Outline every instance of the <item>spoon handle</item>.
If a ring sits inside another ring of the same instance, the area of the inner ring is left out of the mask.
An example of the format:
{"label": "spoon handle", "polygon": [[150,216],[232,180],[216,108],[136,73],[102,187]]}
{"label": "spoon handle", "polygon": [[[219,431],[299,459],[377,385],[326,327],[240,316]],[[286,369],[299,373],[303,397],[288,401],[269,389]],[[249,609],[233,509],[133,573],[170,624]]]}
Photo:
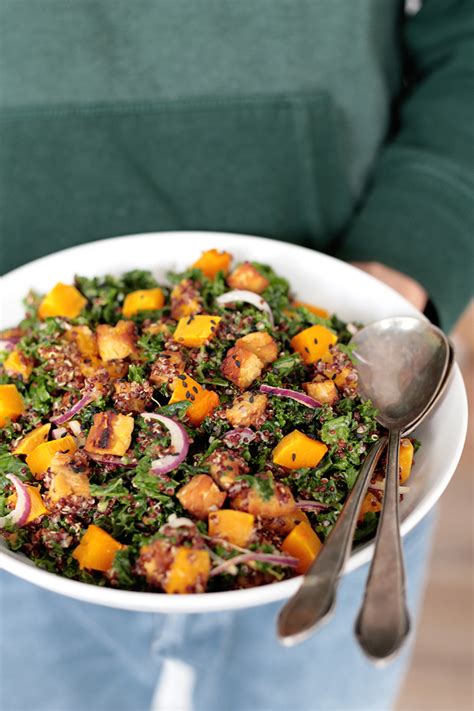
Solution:
{"label": "spoon handle", "polygon": [[335,602],[338,581],[351,548],[358,515],[364,495],[378,459],[388,440],[385,436],[373,444],[366,458],[356,481],[348,497],[332,531],[318,556],[306,574],[299,590],[283,607],[278,617],[278,635],[281,642],[289,646],[304,640],[319,626],[325,622],[331,615]]}
{"label": "spoon handle", "polygon": [[383,660],[393,656],[398,650],[408,635],[410,627],[410,622],[405,599],[405,577],[402,546],[400,537],[398,508],[399,494],[399,451],[400,431],[390,429],[388,441],[387,467],[382,511],[378,526],[374,553],[370,569],[363,602],[356,623],[355,632],[361,648],[372,660]]}

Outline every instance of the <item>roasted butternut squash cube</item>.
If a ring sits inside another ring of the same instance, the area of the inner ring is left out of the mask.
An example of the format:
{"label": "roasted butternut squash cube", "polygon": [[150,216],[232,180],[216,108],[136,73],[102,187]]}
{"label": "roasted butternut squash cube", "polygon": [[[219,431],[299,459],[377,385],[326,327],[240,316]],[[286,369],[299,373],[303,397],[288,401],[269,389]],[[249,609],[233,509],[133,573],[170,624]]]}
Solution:
{"label": "roasted butternut squash cube", "polygon": [[306,390],[307,394],[322,404],[326,403],[331,405],[338,400],[339,394],[335,384],[332,380],[325,380],[320,382],[312,382],[304,383],[303,387]]}
{"label": "roasted butternut squash cube", "polygon": [[321,359],[329,351],[329,347],[337,342],[337,337],[333,332],[321,325],[314,325],[302,331],[292,338],[291,345],[294,351],[299,353],[306,364],[314,363]]}
{"label": "roasted butternut squash cube", "polygon": [[86,474],[70,470],[68,473],[64,472],[59,472],[53,476],[48,492],[48,497],[52,502],[56,503],[62,498],[74,495],[86,498],[90,497],[90,487],[89,480]]}
{"label": "roasted butternut squash cube", "polygon": [[3,427],[12,421],[16,421],[23,413],[25,409],[23,399],[16,386],[12,384],[4,384],[0,386],[0,427]]}
{"label": "roasted butternut squash cube", "polygon": [[77,318],[87,303],[87,299],[80,293],[76,287],[59,282],[53,288],[43,299],[39,307],[38,313],[39,319],[45,319],[48,317],[63,317],[69,319],[73,319]]}
{"label": "roasted butternut squash cube", "polygon": [[188,419],[194,426],[198,427],[206,417],[212,415],[219,403],[219,396],[213,391],[205,389],[198,383],[188,375],[183,374],[177,377],[173,384],[173,392],[169,404],[188,400],[191,404],[186,411],[186,415]]}
{"label": "roasted butternut squash cube", "polygon": [[201,257],[192,265],[192,267],[198,269],[208,278],[213,280],[219,272],[223,272],[226,276],[228,274],[232,260],[232,255],[226,252],[220,252],[216,249],[212,249],[202,253]]}
{"label": "roasted butternut squash cube", "polygon": [[177,547],[175,556],[170,568],[163,587],[167,594],[183,594],[204,592],[206,588],[211,567],[211,563],[209,553],[205,550],[189,548],[184,546]]}
{"label": "roasted butternut squash cube", "polygon": [[149,378],[152,383],[159,387],[165,384],[171,386],[177,377],[185,371],[185,361],[181,352],[177,351],[164,351],[158,355],[153,364]]}
{"label": "roasted butternut squash cube", "polygon": [[102,361],[120,360],[136,354],[136,341],[137,339],[135,326],[133,322],[121,320],[114,326],[103,324],[97,326],[96,332],[98,349]]}
{"label": "roasted butternut squash cube", "polygon": [[20,350],[14,349],[5,360],[3,364],[6,373],[11,377],[21,378],[24,382],[28,381],[33,369],[33,359],[26,357]]}
{"label": "roasted butternut squash cube", "polygon": [[249,544],[254,532],[255,517],[251,514],[242,511],[230,510],[226,509],[210,513],[208,517],[208,532],[211,537],[223,539],[236,546],[245,547]]}
{"label": "roasted butternut squash cube", "polygon": [[202,310],[202,301],[198,291],[191,280],[184,280],[175,285],[171,292],[170,298],[171,302],[171,314],[172,318],[178,320],[183,317],[198,313]]}
{"label": "roasted butternut squash cube", "polygon": [[77,449],[77,445],[75,440],[72,436],[68,435],[62,438],[45,442],[39,445],[28,454],[26,458],[26,463],[35,477],[38,478],[45,474],[50,467],[54,457],[59,452],[72,455]]}
{"label": "roasted butternut squash cube", "polygon": [[305,467],[316,467],[325,455],[328,450],[327,446],[323,443],[317,440],[311,438],[297,430],[294,430],[284,437],[280,441],[273,451],[272,459],[275,464],[294,470]]}
{"label": "roasted butternut squash cube", "polygon": [[68,342],[72,342],[76,344],[80,353],[84,358],[91,359],[98,358],[99,355],[96,336],[88,326],[83,325],[79,326],[75,326],[66,331],[65,337]]}
{"label": "roasted butternut squash cube", "polygon": [[372,512],[373,513],[379,512],[381,510],[382,506],[381,500],[372,492],[368,492],[363,500],[361,508],[359,512],[358,521],[359,523],[363,522],[366,513]]}
{"label": "roasted butternut squash cube", "polygon": [[[40,492],[38,488],[30,485],[26,485],[30,500],[30,511],[24,526],[36,520],[42,516],[49,513],[49,512],[45,505]],[[13,493],[7,500],[8,505],[14,508],[17,501],[17,494]]]}
{"label": "roasted butternut squash cube", "polygon": [[282,544],[281,549],[283,552],[295,558],[299,561],[295,570],[299,574],[305,574],[319,553],[322,547],[322,542],[309,524],[303,521],[294,527],[292,531],[287,535]]}
{"label": "roasted butternut squash cube", "polygon": [[244,489],[231,500],[231,507],[234,509],[247,512],[255,516],[259,516],[263,518],[274,518],[291,514],[296,510],[296,503],[290,490],[287,486],[279,482],[274,482],[274,493],[268,497],[264,497],[262,493],[257,488],[252,486]]}
{"label": "roasted butternut squash cube", "polygon": [[243,290],[248,290],[260,294],[269,286],[269,282],[250,262],[244,262],[236,267],[228,277],[227,279],[227,283],[232,289]]}
{"label": "roasted butternut squash cube", "polygon": [[86,451],[91,453],[104,455],[106,454],[122,456],[126,453],[130,446],[134,423],[133,417],[115,413],[114,411],[106,411],[95,414],[93,420],[93,425],[88,434],[85,446]]}
{"label": "roasted butternut squash cube", "polygon": [[404,484],[409,477],[411,473],[414,455],[414,448],[410,439],[406,438],[402,438],[400,443],[399,456],[400,484]]}
{"label": "roasted butternut squash cube", "polygon": [[125,318],[129,318],[142,311],[157,310],[162,308],[165,302],[165,297],[163,291],[159,288],[150,288],[152,289],[138,290],[130,293],[125,297],[122,312]]}
{"label": "roasted butternut squash cube", "polygon": [[329,318],[329,312],[321,307],[315,306],[306,302],[296,300],[291,303],[296,308],[301,307],[305,308],[313,314],[325,319]]}
{"label": "roasted butternut squash cube", "polygon": [[261,375],[264,365],[260,358],[247,349],[240,346],[234,346],[228,350],[226,356],[221,365],[221,372],[225,378],[232,382],[241,390],[246,390]]}
{"label": "roasted butternut squash cube", "polygon": [[278,346],[274,338],[266,332],[252,332],[240,338],[236,341],[236,346],[240,346],[248,350],[253,353],[262,361],[264,365],[268,365],[276,360],[278,356]]}
{"label": "roasted butternut squash cube", "polygon": [[220,488],[228,491],[236,481],[238,477],[248,472],[248,466],[243,458],[230,452],[226,449],[217,448],[208,458],[205,463],[209,467],[209,471],[213,479]]}
{"label": "roasted butternut squash cube", "polygon": [[109,534],[98,526],[91,524],[82,538],[79,544],[73,551],[72,556],[78,562],[81,569],[88,569],[103,572],[108,572],[112,567],[116,553],[126,547],[116,540]]}
{"label": "roasted butternut squash cube", "polygon": [[51,423],[47,423],[36,428],[23,437],[18,443],[13,452],[14,455],[28,455],[37,447],[41,444],[47,441],[51,427]]}
{"label": "roasted butternut squash cube", "polygon": [[191,480],[185,485],[179,489],[176,495],[182,506],[193,515],[197,518],[205,520],[209,513],[217,510],[221,508],[226,498],[226,493],[220,491],[210,476],[203,474],[193,476]]}
{"label": "roasted butternut squash cube", "polygon": [[310,522],[305,512],[300,509],[296,508],[292,513],[284,516],[280,516],[272,519],[267,519],[265,522],[265,529],[268,529],[280,536],[285,536],[294,529],[296,525],[303,521],[310,525]]}
{"label": "roasted butternut squash cube", "polygon": [[181,318],[173,335],[173,339],[178,343],[187,347],[200,347],[212,339],[215,335],[221,318],[217,316],[207,315],[193,315]]}
{"label": "roasted butternut squash cube", "polygon": [[257,427],[263,423],[266,418],[265,413],[268,402],[268,398],[265,394],[261,393],[244,392],[233,400],[231,407],[225,410],[225,414],[226,418],[233,427],[245,427],[252,426]]}

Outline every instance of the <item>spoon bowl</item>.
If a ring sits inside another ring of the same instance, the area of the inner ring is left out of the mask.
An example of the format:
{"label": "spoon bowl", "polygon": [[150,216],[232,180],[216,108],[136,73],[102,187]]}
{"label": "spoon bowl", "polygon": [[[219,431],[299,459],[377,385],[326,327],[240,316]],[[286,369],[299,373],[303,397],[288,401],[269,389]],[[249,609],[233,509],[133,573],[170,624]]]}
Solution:
{"label": "spoon bowl", "polygon": [[417,423],[430,406],[442,384],[450,363],[450,345],[446,335],[428,322],[410,317],[383,319],[359,331],[353,340],[359,378],[359,392],[363,400],[370,399],[378,411],[377,421],[388,430],[388,448],[384,498],[376,538],[374,554],[370,569],[363,602],[356,624],[355,632],[362,650],[373,660],[387,660],[396,654],[409,634],[410,622],[406,604],[405,577],[399,522],[399,447],[401,433]]}

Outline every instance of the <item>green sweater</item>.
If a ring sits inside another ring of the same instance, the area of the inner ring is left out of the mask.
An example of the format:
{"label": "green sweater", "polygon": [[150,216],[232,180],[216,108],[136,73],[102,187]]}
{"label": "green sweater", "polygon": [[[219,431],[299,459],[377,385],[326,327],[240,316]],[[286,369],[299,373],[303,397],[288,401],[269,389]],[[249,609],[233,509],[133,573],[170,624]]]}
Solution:
{"label": "green sweater", "polygon": [[0,101],[1,229],[5,270],[63,247],[119,234],[180,229],[218,230],[259,234],[302,244],[348,259],[379,261],[411,275],[426,287],[441,315],[443,325],[449,329],[470,296],[473,261],[472,240],[474,221],[474,76],[473,71],[474,3],[470,0],[427,0],[418,15],[404,16],[401,0],[100,0],[73,2],[61,0],[3,0],[0,19],[2,76]]}

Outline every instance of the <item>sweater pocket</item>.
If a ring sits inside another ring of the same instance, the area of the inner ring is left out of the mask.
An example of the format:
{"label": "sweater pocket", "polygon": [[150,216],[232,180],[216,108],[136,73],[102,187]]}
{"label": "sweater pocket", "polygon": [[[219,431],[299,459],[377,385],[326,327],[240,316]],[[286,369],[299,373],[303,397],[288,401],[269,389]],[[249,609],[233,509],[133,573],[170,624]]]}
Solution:
{"label": "sweater pocket", "polygon": [[138,105],[116,105],[63,107],[3,113],[1,124],[1,161],[6,173],[4,203],[4,233],[11,237],[7,268],[58,249],[117,234],[180,229],[213,230],[258,234],[325,249],[348,220],[352,207],[344,145],[347,130],[328,93],[319,92],[276,96],[185,99]]}

